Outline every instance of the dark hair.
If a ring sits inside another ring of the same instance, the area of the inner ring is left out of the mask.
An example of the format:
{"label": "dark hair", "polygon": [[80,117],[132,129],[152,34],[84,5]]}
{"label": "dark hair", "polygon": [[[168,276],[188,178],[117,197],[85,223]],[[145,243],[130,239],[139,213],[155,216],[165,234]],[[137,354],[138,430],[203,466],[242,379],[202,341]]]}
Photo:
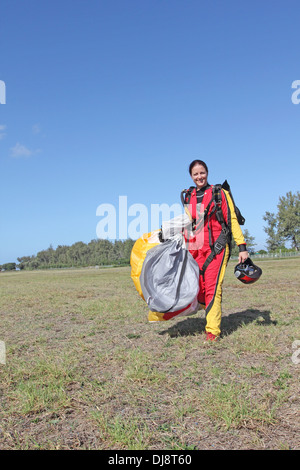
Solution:
{"label": "dark hair", "polygon": [[208,174],[208,168],[205,162],[201,160],[194,160],[194,162],[193,160],[189,166],[189,170],[190,176],[192,171],[192,170],[195,165],[197,164],[202,165],[205,169]]}

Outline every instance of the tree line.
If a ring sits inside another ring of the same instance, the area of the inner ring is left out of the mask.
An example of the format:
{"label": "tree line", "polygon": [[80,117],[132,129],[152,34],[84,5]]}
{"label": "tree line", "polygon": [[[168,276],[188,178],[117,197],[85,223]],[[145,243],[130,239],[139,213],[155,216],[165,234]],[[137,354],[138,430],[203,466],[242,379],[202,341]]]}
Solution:
{"label": "tree line", "polygon": [[[65,268],[76,267],[118,265],[129,265],[131,251],[135,241],[130,239],[122,241],[118,240],[112,242],[108,240],[100,239],[96,239],[86,244],[82,242],[77,242],[70,246],[60,245],[55,249],[50,245],[48,249],[38,252],[37,255],[28,256],[24,256],[17,258],[19,264],[13,263],[7,263],[0,266],[1,270],[28,269]],[[299,251],[300,237],[300,192],[295,193],[289,192],[284,196],[280,197],[277,206],[277,213],[266,212],[262,219],[268,224],[263,228],[267,235],[266,244],[267,251],[261,249],[258,253],[263,253],[280,251],[288,251],[285,244],[289,242],[291,246],[291,250]],[[249,253],[254,254],[256,245],[255,239],[247,229],[243,231]],[[234,256],[238,254],[238,249],[233,242],[231,255]]]}
{"label": "tree line", "polygon": [[108,240],[100,239],[95,239],[88,243],[81,242],[77,242],[70,246],[60,245],[55,249],[51,246],[47,249],[43,250],[32,256],[24,256],[17,258],[19,264],[13,263],[8,263],[2,265],[2,269],[9,270],[18,268],[22,270],[25,269],[31,269],[65,268],[78,267],[116,265],[120,266],[129,264],[130,260],[130,255],[134,242],[133,240],[129,239],[123,241],[119,240],[112,242]]}

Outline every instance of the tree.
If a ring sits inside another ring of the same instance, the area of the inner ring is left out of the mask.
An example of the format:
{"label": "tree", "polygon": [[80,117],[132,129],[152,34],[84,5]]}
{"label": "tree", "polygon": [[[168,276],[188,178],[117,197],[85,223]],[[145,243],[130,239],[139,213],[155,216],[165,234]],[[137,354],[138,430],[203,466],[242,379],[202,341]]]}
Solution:
{"label": "tree", "polygon": [[20,270],[25,269],[29,264],[31,260],[31,256],[24,256],[22,257],[18,257],[17,259],[19,263],[18,267],[19,267]]}
{"label": "tree", "polygon": [[2,265],[2,269],[6,271],[15,270],[16,268],[16,263],[12,262],[10,263],[6,263]]}
{"label": "tree", "polygon": [[281,248],[284,248],[284,244],[278,233],[278,224],[277,215],[276,217],[274,213],[271,213],[267,211],[263,217],[263,218],[267,223],[268,224],[264,229],[268,237],[266,241],[266,243],[268,251],[275,251]]}
{"label": "tree", "polygon": [[247,246],[247,251],[251,254],[253,254],[255,250],[254,249],[255,245],[256,247],[255,239],[254,237],[250,235],[249,231],[246,228],[243,232],[244,236]]}
{"label": "tree", "polygon": [[291,241],[293,249],[299,251],[300,235],[300,193],[293,194],[292,192],[288,192],[286,195],[279,198],[279,202],[277,206],[278,211],[277,214],[266,212],[263,218],[268,224],[264,229],[268,236],[267,241],[267,246],[269,251],[273,251],[280,248],[285,248],[284,241]]}
{"label": "tree", "polygon": [[[256,243],[254,242],[255,238],[254,237],[250,235],[249,231],[246,229],[242,231],[247,245],[247,252],[248,250],[249,254],[253,254],[254,252],[254,246],[256,246]],[[232,242],[232,248],[231,255],[234,256],[238,256],[239,252],[239,250],[234,241],[233,239]]]}
{"label": "tree", "polygon": [[299,251],[300,235],[300,192],[294,194],[290,191],[285,196],[279,198],[278,209],[278,232],[279,236],[288,241],[292,241],[292,246],[295,250]]}

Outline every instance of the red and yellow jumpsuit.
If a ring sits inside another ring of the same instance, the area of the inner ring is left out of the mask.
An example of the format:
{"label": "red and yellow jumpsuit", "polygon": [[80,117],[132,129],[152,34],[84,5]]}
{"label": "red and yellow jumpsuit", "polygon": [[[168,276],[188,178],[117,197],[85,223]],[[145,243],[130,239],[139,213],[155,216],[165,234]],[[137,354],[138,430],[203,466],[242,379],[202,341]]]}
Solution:
{"label": "red and yellow jumpsuit", "polygon": [[[200,195],[201,204],[199,201],[199,192],[194,189],[191,194],[188,207],[191,215],[196,221],[196,236],[192,231],[192,236],[186,238],[188,241],[188,248],[190,252],[199,265],[200,271],[199,283],[200,287],[198,296],[198,300],[202,308],[206,309],[206,332],[210,332],[216,336],[220,336],[222,289],[222,285],[230,252],[229,240],[219,254],[214,257],[207,266],[203,275],[201,272],[204,264],[211,251],[211,245],[215,243],[222,230],[221,224],[218,220],[216,211],[214,211],[214,203],[210,206],[206,216],[203,221],[203,214],[212,199],[212,187],[208,185]],[[221,202],[220,204],[224,221],[228,228],[231,235],[241,251],[246,251],[246,246],[244,237],[236,216],[232,199],[228,191],[221,189]]]}

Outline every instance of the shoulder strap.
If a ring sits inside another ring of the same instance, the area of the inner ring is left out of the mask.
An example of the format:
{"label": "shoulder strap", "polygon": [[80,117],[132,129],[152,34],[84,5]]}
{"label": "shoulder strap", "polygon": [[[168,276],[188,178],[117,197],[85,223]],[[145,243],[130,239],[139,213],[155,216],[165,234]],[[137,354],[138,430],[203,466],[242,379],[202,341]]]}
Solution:
{"label": "shoulder strap", "polygon": [[220,186],[222,185],[211,185],[212,195],[210,202],[207,205],[204,212],[204,218],[206,218],[208,214],[212,204],[214,204],[213,213],[218,207],[219,209],[222,201],[221,192],[222,187]]}
{"label": "shoulder strap", "polygon": [[221,194],[222,186],[221,184],[216,184],[218,185],[214,185],[214,189],[213,193],[215,202],[220,206],[222,202],[222,198]]}
{"label": "shoulder strap", "polygon": [[190,203],[192,192],[195,188],[196,187],[190,187],[188,190],[184,189],[181,193],[181,201],[183,206],[186,213],[190,219],[193,225],[195,225],[195,219],[193,218],[193,214],[191,214],[188,208],[189,203]]}
{"label": "shoulder strap", "polygon": [[193,186],[192,186],[188,189],[184,189],[181,193],[181,201],[184,207],[185,204],[189,204],[191,198],[192,192],[195,189],[197,189]]}

